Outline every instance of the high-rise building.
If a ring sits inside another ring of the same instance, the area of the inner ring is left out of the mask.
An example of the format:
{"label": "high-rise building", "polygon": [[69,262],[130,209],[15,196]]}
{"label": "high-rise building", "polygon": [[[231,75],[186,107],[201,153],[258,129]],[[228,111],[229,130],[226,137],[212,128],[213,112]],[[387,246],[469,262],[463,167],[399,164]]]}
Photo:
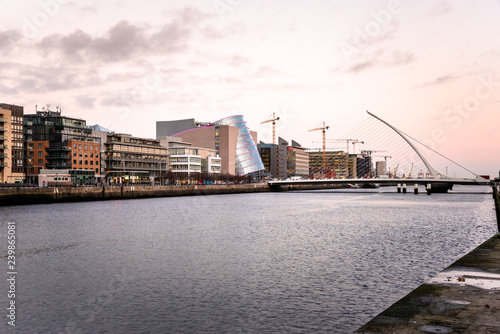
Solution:
{"label": "high-rise building", "polygon": [[257,139],[257,133],[249,130],[241,115],[227,117],[213,123],[197,122],[193,119],[188,119],[172,121],[165,121],[157,122],[157,139],[161,139],[169,136],[181,137],[183,141],[190,143],[195,147],[208,148],[216,151],[221,159],[222,168],[221,169],[222,173],[245,175],[253,173],[264,169],[264,168],[255,143]]}
{"label": "high-rise building", "polygon": [[100,137],[93,134],[91,128],[87,126],[85,120],[63,116],[61,114],[61,110],[58,106],[55,111],[50,110],[50,106],[48,105],[40,110],[36,110],[36,114],[29,114],[25,115],[25,120],[32,123],[32,128],[33,148],[34,154],[33,158],[34,174],[39,174],[41,169],[72,169],[93,170],[97,176],[100,172]]}

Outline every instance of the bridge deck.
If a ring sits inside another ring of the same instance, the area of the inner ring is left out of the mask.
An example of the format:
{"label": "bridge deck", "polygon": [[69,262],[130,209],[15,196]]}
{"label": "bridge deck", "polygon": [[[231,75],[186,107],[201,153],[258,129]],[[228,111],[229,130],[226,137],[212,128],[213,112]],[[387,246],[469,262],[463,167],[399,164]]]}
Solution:
{"label": "bridge deck", "polygon": [[490,185],[489,181],[479,181],[475,179],[462,179],[464,180],[456,179],[405,179],[387,179],[375,178],[369,179],[366,178],[362,179],[315,179],[293,180],[275,180],[267,182],[271,186],[277,186],[298,185],[305,184],[303,185],[320,184],[369,184],[392,185],[403,184],[412,185],[416,184],[421,185],[433,184],[466,185]]}

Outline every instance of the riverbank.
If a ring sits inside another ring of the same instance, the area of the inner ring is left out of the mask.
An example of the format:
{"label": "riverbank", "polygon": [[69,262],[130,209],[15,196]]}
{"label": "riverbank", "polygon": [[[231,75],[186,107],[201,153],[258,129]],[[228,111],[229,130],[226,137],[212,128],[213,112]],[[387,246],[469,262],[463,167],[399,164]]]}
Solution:
{"label": "riverbank", "polygon": [[[354,333],[408,333],[460,333],[469,334],[492,333],[500,333],[500,234],[497,234],[455,262],[436,276],[407,295],[384,311]],[[497,188],[493,186],[493,196],[497,218],[498,229],[500,232],[500,195]]]}
{"label": "riverbank", "polygon": [[354,333],[465,333],[469,334],[492,333],[500,333],[500,234],[488,240],[444,270],[426,283],[422,285],[400,300],[359,329]]}
{"label": "riverbank", "polygon": [[0,188],[0,206],[8,206],[17,205],[91,201],[161,197],[184,196],[210,195],[225,194],[248,193],[265,192],[287,190],[313,190],[342,188],[342,186],[336,185],[296,185],[284,187],[283,189],[276,189],[269,187],[267,183],[251,183],[249,184],[200,185],[178,186],[127,186],[97,187],[48,187],[44,188],[30,187],[22,187]]}

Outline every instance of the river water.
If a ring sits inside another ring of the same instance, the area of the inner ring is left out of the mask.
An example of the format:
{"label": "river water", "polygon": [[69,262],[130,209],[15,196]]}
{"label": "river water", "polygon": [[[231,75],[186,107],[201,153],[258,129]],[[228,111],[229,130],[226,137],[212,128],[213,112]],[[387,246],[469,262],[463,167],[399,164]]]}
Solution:
{"label": "river water", "polygon": [[397,194],[393,188],[365,192],[360,190],[269,193],[166,198],[6,207],[0,210],[0,253],[3,275],[7,276],[7,222],[15,222],[17,243],[16,328],[7,325],[7,284],[0,285],[1,333],[97,333],[351,333],[429,278],[496,233],[496,223],[492,196],[487,187],[456,187],[455,193],[426,195]]}

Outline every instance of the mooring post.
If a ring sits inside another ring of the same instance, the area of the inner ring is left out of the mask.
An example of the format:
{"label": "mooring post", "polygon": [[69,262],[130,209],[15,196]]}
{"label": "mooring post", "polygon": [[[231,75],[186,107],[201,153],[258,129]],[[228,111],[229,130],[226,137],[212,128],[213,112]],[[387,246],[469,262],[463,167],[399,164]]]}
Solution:
{"label": "mooring post", "polygon": [[429,182],[426,187],[427,193],[427,195],[431,195],[431,185]]}
{"label": "mooring post", "polygon": [[401,185],[399,182],[397,185],[397,193],[401,193]]}
{"label": "mooring post", "polygon": [[403,193],[406,193],[407,191],[406,185],[404,182],[402,186]]}
{"label": "mooring post", "polygon": [[418,184],[415,184],[414,187],[414,194],[418,194],[419,193]]}

